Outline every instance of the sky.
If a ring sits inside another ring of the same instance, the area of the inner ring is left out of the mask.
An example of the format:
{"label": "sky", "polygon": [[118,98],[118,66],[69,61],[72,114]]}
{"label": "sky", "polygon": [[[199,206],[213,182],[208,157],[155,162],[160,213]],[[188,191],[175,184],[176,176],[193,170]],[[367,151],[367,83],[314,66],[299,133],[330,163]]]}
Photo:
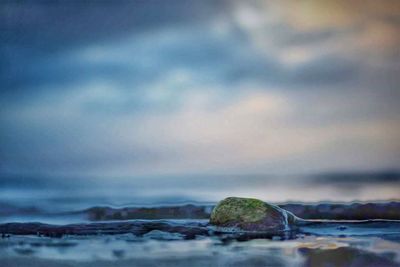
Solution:
{"label": "sky", "polygon": [[184,0],[154,1],[0,1],[0,174],[110,175],[116,176],[189,174],[304,173],[398,169],[400,162],[400,2],[364,0],[298,1],[188,1]]}

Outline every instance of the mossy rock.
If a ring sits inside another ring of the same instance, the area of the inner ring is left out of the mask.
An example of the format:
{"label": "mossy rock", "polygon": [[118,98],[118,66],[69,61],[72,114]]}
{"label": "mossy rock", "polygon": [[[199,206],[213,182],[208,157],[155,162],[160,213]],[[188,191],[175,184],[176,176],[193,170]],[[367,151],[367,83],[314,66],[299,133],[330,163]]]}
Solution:
{"label": "mossy rock", "polygon": [[249,231],[272,231],[289,230],[290,226],[294,225],[296,218],[293,214],[276,206],[269,204],[257,199],[249,198],[228,197],[218,203],[211,213],[210,222],[213,225],[223,227],[234,227]]}

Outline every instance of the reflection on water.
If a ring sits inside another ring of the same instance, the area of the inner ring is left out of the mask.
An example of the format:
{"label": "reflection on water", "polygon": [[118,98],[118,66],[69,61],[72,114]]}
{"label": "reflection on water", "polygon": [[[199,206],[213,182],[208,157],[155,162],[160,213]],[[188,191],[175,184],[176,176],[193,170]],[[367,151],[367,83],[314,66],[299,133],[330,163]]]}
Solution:
{"label": "reflection on water", "polygon": [[299,236],[293,240],[259,239],[243,242],[233,240],[226,242],[218,238],[200,238],[193,240],[183,240],[179,239],[166,241],[166,236],[158,234],[149,235],[144,238],[138,238],[131,234],[124,235],[80,237],[70,236],[59,239],[13,236],[7,239],[0,240],[0,256],[7,266],[158,266],[210,266],[375,266],[398,266],[400,258],[400,243],[376,237],[370,238],[362,237],[331,237]]}
{"label": "reflection on water", "polygon": [[[294,233],[249,235],[217,233],[207,225],[209,215],[215,202],[229,195],[255,197],[276,203],[300,217],[310,219],[400,219],[400,175],[387,174],[298,176],[198,176],[176,177],[106,178],[18,177],[1,177],[0,182],[0,223],[17,222],[31,222],[27,224],[1,224],[0,253],[1,266],[45,266],[49,267],[130,266],[304,266],[400,266],[400,221],[370,221],[366,223],[325,222],[303,225]],[[151,221],[137,219],[169,219]],[[349,202],[355,200],[362,202],[357,203]]]}

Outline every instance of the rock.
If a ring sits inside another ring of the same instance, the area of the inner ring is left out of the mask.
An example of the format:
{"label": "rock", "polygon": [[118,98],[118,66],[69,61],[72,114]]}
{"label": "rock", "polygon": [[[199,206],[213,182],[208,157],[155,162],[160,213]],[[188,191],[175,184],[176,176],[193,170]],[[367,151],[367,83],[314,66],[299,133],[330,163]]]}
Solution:
{"label": "rock", "polygon": [[257,199],[248,198],[228,197],[218,203],[211,213],[210,222],[213,225],[223,227],[234,227],[248,231],[279,231],[290,230],[290,227],[293,226],[297,218],[291,213],[276,206],[269,204]]}

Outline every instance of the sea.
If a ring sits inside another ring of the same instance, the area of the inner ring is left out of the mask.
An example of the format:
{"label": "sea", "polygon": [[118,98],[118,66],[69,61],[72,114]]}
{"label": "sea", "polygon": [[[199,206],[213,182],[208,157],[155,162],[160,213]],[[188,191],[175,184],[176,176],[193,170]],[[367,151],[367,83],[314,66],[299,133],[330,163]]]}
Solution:
{"label": "sea", "polygon": [[[371,173],[328,173],[312,175],[266,175],[260,174],[242,175],[179,175],[112,177],[80,177],[44,175],[1,175],[0,180],[0,266],[204,266],[400,266],[400,174],[392,171]],[[276,205],[311,223],[289,231],[264,233],[250,233],[237,230],[216,229],[207,221],[215,205],[221,200],[230,196],[257,198]]]}

